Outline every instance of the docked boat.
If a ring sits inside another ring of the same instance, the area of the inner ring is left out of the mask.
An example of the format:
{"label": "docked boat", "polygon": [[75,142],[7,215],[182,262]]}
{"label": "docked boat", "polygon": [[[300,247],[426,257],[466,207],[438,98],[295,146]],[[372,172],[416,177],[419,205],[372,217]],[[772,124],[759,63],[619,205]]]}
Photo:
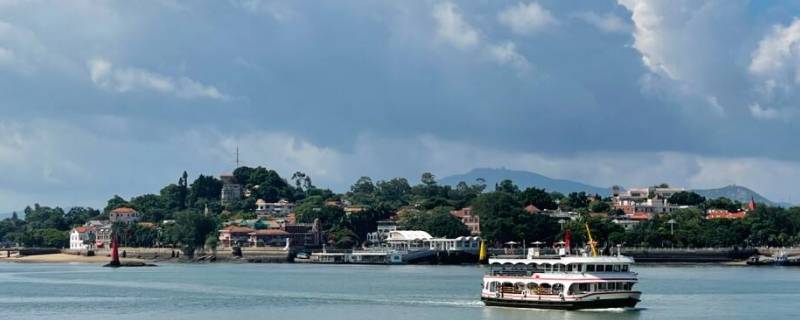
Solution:
{"label": "docked boat", "polygon": [[633,308],[640,300],[641,292],[633,289],[638,282],[637,274],[630,269],[634,262],[631,257],[621,256],[619,248],[616,255],[599,257],[591,239],[591,253],[570,255],[569,240],[557,249],[557,254],[549,256],[540,255],[539,248],[530,248],[524,258],[513,258],[489,259],[490,271],[484,276],[481,298],[485,305],[493,306],[576,310],[574,309]]}

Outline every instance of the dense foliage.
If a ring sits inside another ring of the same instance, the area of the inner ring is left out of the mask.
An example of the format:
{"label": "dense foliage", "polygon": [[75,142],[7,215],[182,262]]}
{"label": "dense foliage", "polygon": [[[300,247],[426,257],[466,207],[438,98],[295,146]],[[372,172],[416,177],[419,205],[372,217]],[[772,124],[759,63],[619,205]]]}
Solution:
{"label": "dense foliage", "polygon": [[[126,199],[115,194],[101,210],[79,207],[67,210],[37,205],[25,209],[23,218],[17,215],[0,221],[0,240],[6,245],[19,245],[33,247],[68,247],[68,232],[72,227],[84,224],[91,219],[107,219],[110,210],[121,207],[131,207],[137,210],[147,224],[114,225],[124,246],[181,246],[190,256],[196,249],[215,246],[216,232],[225,220],[253,218],[256,198],[271,202],[286,199],[297,203],[295,211],[298,222],[310,223],[319,218],[327,244],[341,248],[352,248],[364,242],[368,232],[374,231],[378,221],[388,219],[394,215],[401,228],[427,231],[436,237],[455,237],[469,234],[469,229],[449,212],[469,206],[481,220],[482,237],[497,246],[509,241],[529,243],[535,241],[550,243],[560,240],[568,229],[575,244],[587,242],[584,224],[589,225],[596,240],[604,247],[616,245],[660,247],[767,246],[786,246],[800,244],[800,207],[787,209],[760,205],[742,220],[706,219],[705,213],[707,209],[741,210],[742,203],[723,198],[707,199],[693,192],[678,192],[669,198],[668,202],[688,207],[640,223],[629,230],[614,222],[623,212],[610,206],[610,199],[575,191],[566,195],[537,188],[521,189],[508,179],[497,184],[487,193],[485,181],[478,179],[472,183],[460,182],[456,186],[440,185],[432,173],[423,173],[418,183],[413,185],[405,178],[373,181],[370,177],[358,178],[347,193],[339,194],[313,186],[310,176],[296,171],[288,181],[275,171],[261,167],[240,167],[233,172],[234,179],[252,194],[248,197],[222,205],[220,200],[221,180],[211,176],[200,175],[191,182],[186,171],[179,176],[176,183],[167,185],[156,194],[145,194]],[[530,204],[541,210],[572,210],[582,214],[577,220],[560,220],[524,210]],[[357,209],[344,212],[342,203]]]}

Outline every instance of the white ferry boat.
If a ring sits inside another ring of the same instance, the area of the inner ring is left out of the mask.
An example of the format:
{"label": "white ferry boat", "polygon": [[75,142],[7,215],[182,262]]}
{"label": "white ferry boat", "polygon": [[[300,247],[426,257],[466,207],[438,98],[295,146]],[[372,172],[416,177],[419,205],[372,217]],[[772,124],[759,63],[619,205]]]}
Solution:
{"label": "white ferry boat", "polygon": [[592,240],[592,255],[570,255],[568,240],[565,248],[558,248],[558,255],[540,257],[538,248],[529,249],[525,258],[489,259],[490,271],[484,276],[481,298],[485,305],[510,307],[560,309],[633,308],[640,300],[641,292],[633,290],[637,281],[637,273],[630,271],[634,260],[619,253],[613,256],[597,256]]}

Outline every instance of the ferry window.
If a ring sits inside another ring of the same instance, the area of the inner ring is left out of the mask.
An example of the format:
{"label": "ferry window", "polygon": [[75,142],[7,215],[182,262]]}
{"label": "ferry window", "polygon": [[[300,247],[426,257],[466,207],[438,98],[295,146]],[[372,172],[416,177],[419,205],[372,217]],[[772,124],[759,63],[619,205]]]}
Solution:
{"label": "ferry window", "polygon": [[612,270],[612,265],[605,265],[605,271],[607,272],[611,272]]}
{"label": "ferry window", "polygon": [[613,271],[616,272],[620,272],[620,265],[614,265],[613,267]]}
{"label": "ferry window", "polygon": [[589,264],[588,266],[587,264],[587,272],[594,272],[595,270],[595,265],[593,265]]}
{"label": "ferry window", "polygon": [[628,272],[629,270],[629,266],[627,265],[623,265],[622,268],[622,272]]}
{"label": "ferry window", "polygon": [[572,264],[568,264],[566,270],[568,272],[572,272],[573,270],[573,266]]}

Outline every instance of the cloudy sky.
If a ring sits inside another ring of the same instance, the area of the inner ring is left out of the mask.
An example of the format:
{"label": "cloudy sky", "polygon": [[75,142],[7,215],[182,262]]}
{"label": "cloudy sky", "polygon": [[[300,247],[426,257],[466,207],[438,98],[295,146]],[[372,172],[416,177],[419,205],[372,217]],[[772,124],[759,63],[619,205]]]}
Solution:
{"label": "cloudy sky", "polygon": [[605,186],[616,184],[631,186],[667,182],[693,188],[744,184],[777,201],[800,202],[800,143],[800,1],[683,0],[523,1],[258,1],[30,1],[0,0],[0,212],[17,210],[30,203],[101,206],[113,194],[128,196],[159,190],[186,169],[192,176],[230,171],[234,166],[234,150],[239,146],[243,164],[268,166],[288,175],[297,170],[308,173],[317,185],[343,190],[360,176],[417,178],[424,170],[443,177],[478,167],[508,167]]}

